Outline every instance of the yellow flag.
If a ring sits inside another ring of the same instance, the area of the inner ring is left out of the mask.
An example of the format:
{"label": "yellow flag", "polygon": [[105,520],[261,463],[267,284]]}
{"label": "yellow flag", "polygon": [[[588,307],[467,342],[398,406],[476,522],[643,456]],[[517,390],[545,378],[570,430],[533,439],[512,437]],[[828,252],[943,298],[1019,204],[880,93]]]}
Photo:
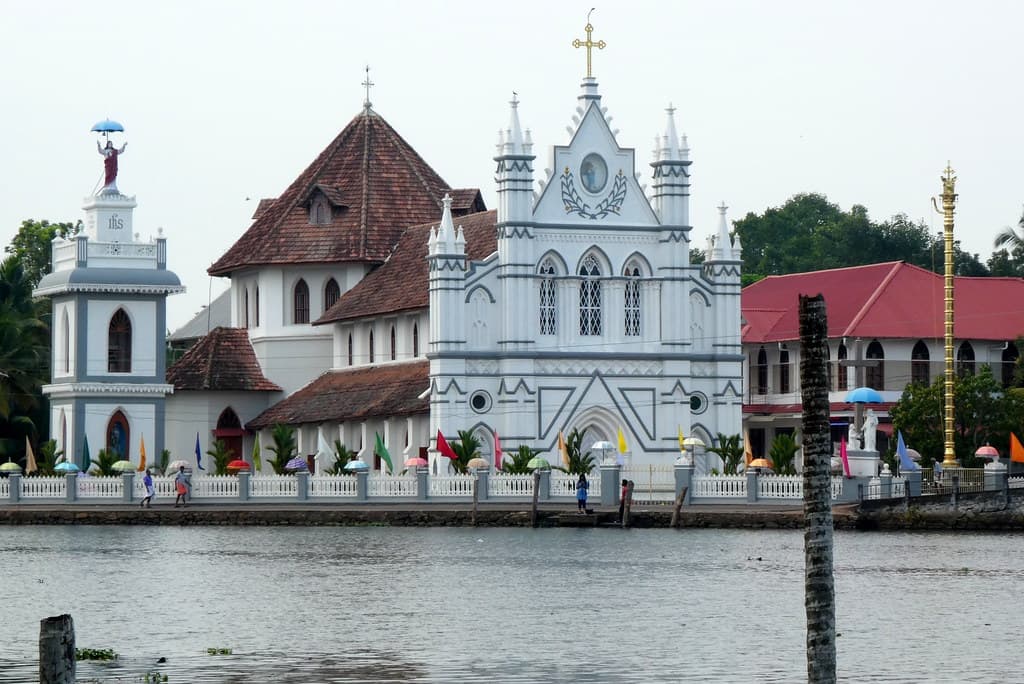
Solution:
{"label": "yellow flag", "polygon": [[621,426],[618,430],[618,448],[621,454],[628,453],[629,449]]}
{"label": "yellow flag", "polygon": [[678,439],[679,447],[681,452],[686,452],[686,447],[683,432],[680,425],[678,428]]}
{"label": "yellow flag", "polygon": [[26,475],[36,472],[38,469],[32,448],[28,437],[26,434],[26,462],[25,471]]}
{"label": "yellow flag", "polygon": [[753,458],[750,442],[749,433],[749,429],[744,427],[744,464],[749,465]]}
{"label": "yellow flag", "polygon": [[144,441],[144,436],[140,436],[140,463],[137,469],[138,472],[144,472],[146,469],[146,453]]}
{"label": "yellow flag", "polygon": [[1011,433],[1010,437],[1011,445],[1011,450],[1010,461],[1020,463],[1024,462],[1024,447],[1014,433]]}
{"label": "yellow flag", "polygon": [[562,458],[563,463],[566,467],[570,467],[570,461],[568,453],[567,448],[563,435],[561,431],[559,431],[558,436],[558,448]]}

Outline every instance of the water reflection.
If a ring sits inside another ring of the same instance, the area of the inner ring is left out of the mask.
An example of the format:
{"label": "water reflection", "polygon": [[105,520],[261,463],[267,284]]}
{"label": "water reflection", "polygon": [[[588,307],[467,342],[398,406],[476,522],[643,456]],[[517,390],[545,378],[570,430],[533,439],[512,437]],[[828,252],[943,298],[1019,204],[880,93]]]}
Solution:
{"label": "water reflection", "polygon": [[[114,649],[123,656],[116,664],[79,663],[79,681],[139,681],[147,671],[167,674],[170,682],[427,682],[666,681],[787,682],[804,680],[803,549],[800,531],[544,529],[103,527],[0,527],[0,573],[14,590],[5,598],[0,683],[35,681],[39,619],[68,611],[75,618],[79,646]],[[950,659],[944,646],[950,633],[1013,634],[1021,630],[1004,600],[1024,587],[1024,554],[1017,552],[1019,535],[836,534],[840,679],[850,682],[936,681],[989,683],[1021,668],[1021,658],[994,640],[979,639]],[[231,656],[208,656],[210,647],[232,648]]]}

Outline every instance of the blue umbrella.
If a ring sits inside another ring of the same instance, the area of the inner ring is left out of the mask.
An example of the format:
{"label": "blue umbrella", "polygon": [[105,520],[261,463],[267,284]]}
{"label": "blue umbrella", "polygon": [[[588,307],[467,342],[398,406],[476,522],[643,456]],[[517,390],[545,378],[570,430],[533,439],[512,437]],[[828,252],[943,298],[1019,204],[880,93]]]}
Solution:
{"label": "blue umbrella", "polygon": [[370,467],[367,463],[359,459],[355,459],[350,461],[343,466],[345,470],[366,470]]}
{"label": "blue umbrella", "polygon": [[80,470],[78,466],[71,462],[65,461],[56,465],[54,468],[55,471],[64,472],[77,472]]}
{"label": "blue umbrella", "polygon": [[115,132],[123,132],[124,130],[123,126],[118,122],[108,119],[106,119],[95,124],[91,129],[91,131],[104,133]]}
{"label": "blue umbrella", "polygon": [[291,471],[301,471],[308,470],[308,465],[305,459],[300,455],[289,460],[285,465],[285,469]]}
{"label": "blue umbrella", "polygon": [[845,402],[850,403],[883,403],[883,399],[879,392],[869,387],[858,387],[848,392],[845,398]]}

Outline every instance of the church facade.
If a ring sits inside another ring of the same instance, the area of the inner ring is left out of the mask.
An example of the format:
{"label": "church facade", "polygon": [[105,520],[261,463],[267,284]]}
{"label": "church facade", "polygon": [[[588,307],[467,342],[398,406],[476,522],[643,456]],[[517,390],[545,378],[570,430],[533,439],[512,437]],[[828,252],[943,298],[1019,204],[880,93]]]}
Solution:
{"label": "church facade", "polygon": [[369,103],[279,197],[262,201],[247,232],[208,269],[211,275],[230,278],[230,325],[212,329],[168,370],[156,448],[166,445],[173,458],[194,462],[197,436],[204,452],[213,439],[223,439],[238,458],[251,459],[256,436],[265,450],[278,423],[297,429],[299,451],[326,468],[334,460],[317,446],[338,441],[381,469],[372,449],[379,434],[399,469],[403,460],[427,455],[437,473],[448,466],[436,451],[435,435],[470,431],[482,442],[482,456],[493,464],[497,438],[506,453],[522,445],[554,453],[560,432],[585,431],[584,451],[598,441],[626,441],[625,461],[635,464],[666,464],[679,455],[679,433],[713,444],[717,435],[741,433],[743,360],[740,337],[740,245],[731,239],[723,206],[703,264],[692,263],[689,206],[691,163],[685,137],[678,136],[671,108],[650,166],[640,165],[633,149],[619,145],[594,77],[586,75],[576,98],[571,134],[543,162],[554,170],[537,175],[531,133],[521,127],[516,98],[492,159],[481,159],[481,168],[493,168],[499,205],[488,212],[477,189],[450,187],[372,107]]}

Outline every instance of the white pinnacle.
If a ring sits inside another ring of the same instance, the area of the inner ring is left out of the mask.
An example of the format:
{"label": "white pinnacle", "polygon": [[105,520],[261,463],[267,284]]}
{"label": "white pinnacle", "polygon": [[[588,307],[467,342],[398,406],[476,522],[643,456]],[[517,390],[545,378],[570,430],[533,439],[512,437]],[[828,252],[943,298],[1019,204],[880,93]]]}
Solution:
{"label": "white pinnacle", "polygon": [[677,134],[674,118],[675,109],[670,102],[670,106],[666,109],[667,115],[667,120],[665,132],[663,139],[663,148],[662,159],[669,160],[681,160],[680,151],[678,145],[679,138]]}
{"label": "white pinnacle", "polygon": [[519,100],[516,93],[513,93],[513,99],[510,103],[511,109],[509,126],[507,130],[506,141],[506,153],[511,154],[523,154],[523,136],[521,130],[517,109]]}

